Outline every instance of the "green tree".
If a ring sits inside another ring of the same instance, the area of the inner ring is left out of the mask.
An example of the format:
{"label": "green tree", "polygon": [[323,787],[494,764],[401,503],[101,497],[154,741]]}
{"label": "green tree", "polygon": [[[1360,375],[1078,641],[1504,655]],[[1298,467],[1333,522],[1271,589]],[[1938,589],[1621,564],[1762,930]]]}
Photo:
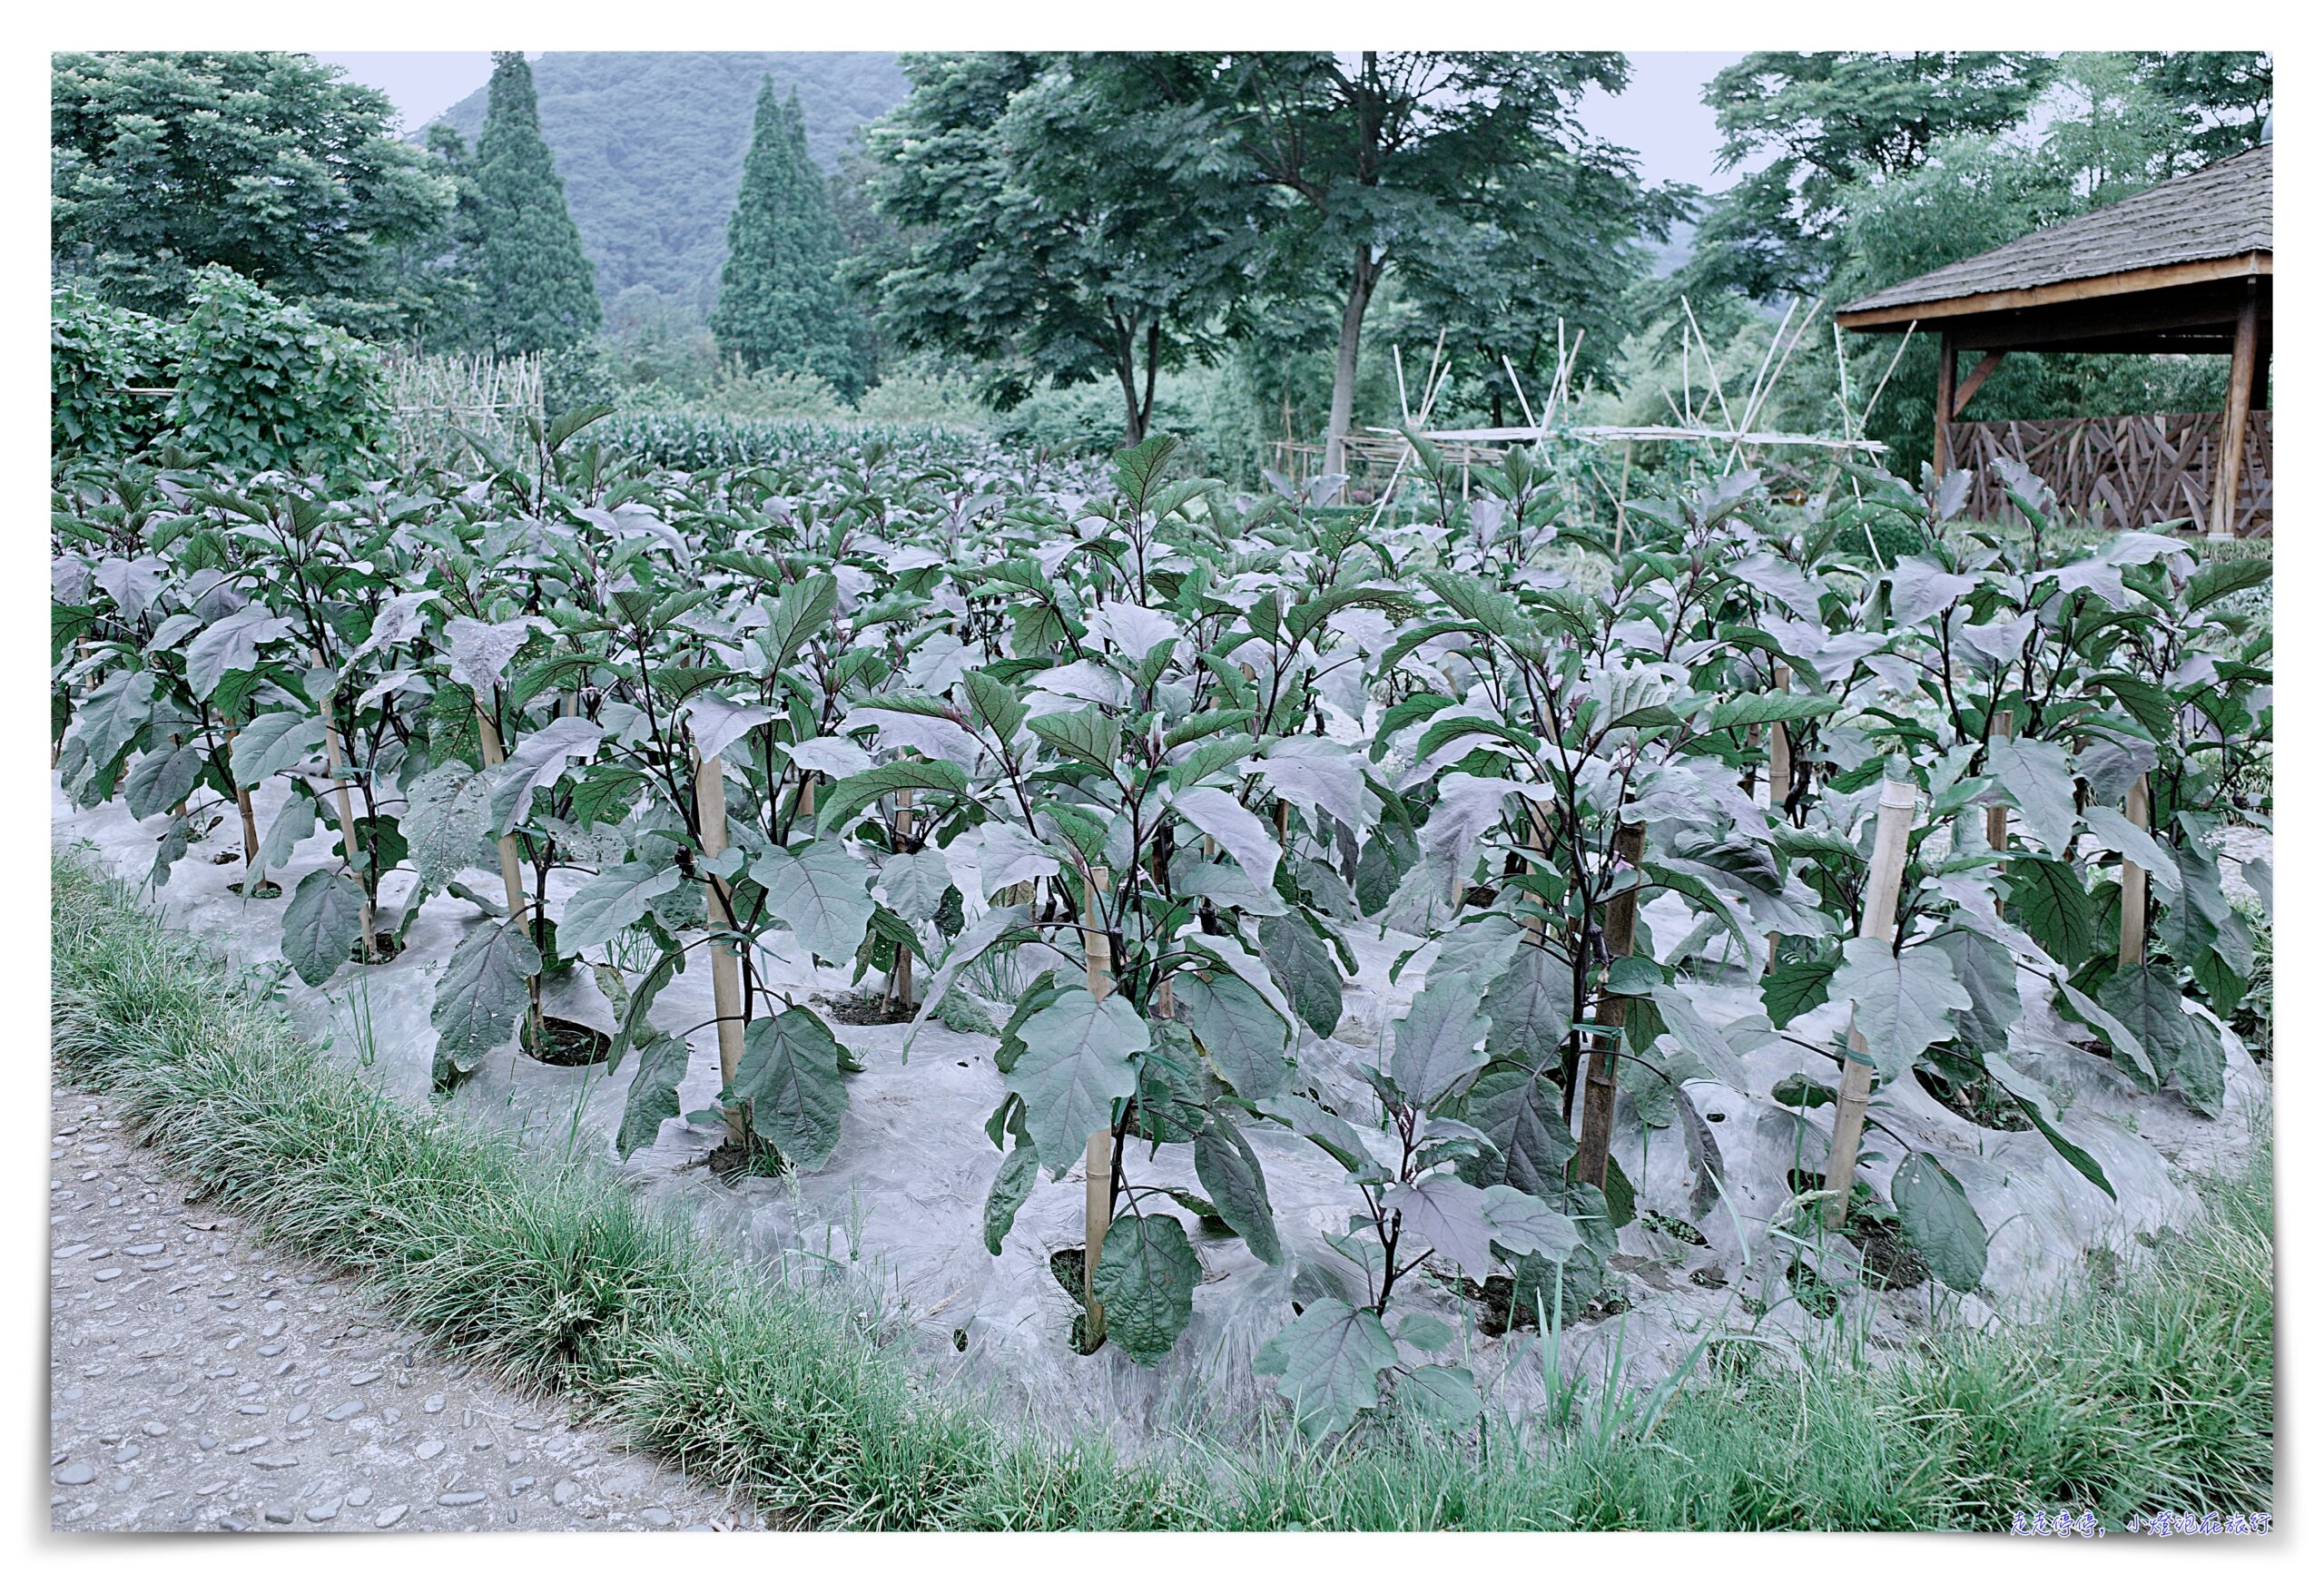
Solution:
{"label": "green tree", "polygon": [[763,79],[741,187],[728,229],[728,251],[711,327],[722,354],[739,358],[748,369],[817,374],[852,400],[863,387],[852,306],[836,274],[842,250],[824,178],[809,158],[798,95],[779,101],[771,75]]}
{"label": "green tree", "polygon": [[1042,383],[1062,388],[1112,375],[1123,395],[1125,438],[1134,444],[1147,434],[1160,370],[1212,360],[1226,349],[1222,320],[1242,283],[1240,266],[1252,241],[1247,185],[1213,154],[1217,113],[1182,62],[1164,57],[987,53],[905,57],[912,96],[867,133],[872,200],[896,234],[851,266],[848,278],[877,293],[881,328],[903,347],[960,353],[985,362],[984,397],[1005,410]]}
{"label": "green tree", "polygon": [[602,321],[594,273],[566,206],[562,182],[540,131],[531,74],[521,52],[495,52],[487,116],[476,152],[479,234],[474,239],[473,274],[478,294],[479,339],[500,354],[552,350],[576,346],[593,335]]}
{"label": "green tree", "polygon": [[1721,135],[1717,167],[1724,172],[1766,159],[1714,203],[1699,231],[1682,284],[1693,295],[1730,288],[1756,298],[1820,290],[1845,258],[1846,193],[1856,183],[1893,180],[1918,167],[1936,143],[1960,135],[1994,136],[2019,123],[2053,75],[2053,62],[2033,52],[1756,52],[1718,74],[1703,93]]}
{"label": "green tree", "polygon": [[[1927,150],[1917,169],[1886,182],[1861,182],[1843,191],[1845,261],[1830,284],[1834,300],[1844,300],[1908,279],[2118,200],[2205,162],[2209,134],[2230,116],[2254,139],[2270,105],[2235,99],[2217,108],[2178,96],[2209,81],[2240,95],[2252,68],[2229,74],[2183,64],[2161,73],[2144,57],[2096,53],[2067,55],[2057,64],[2049,114],[2037,138],[1963,137]],[[2003,362],[1978,391],[1974,416],[2032,418],[2091,413],[2210,410],[2224,401],[2225,361],[2218,357],[2054,354],[2015,354]],[[1935,345],[1925,333],[1905,349],[1870,427],[1908,470],[1928,457],[1933,438]],[[1860,391],[1880,375],[1896,348],[1885,337],[1855,351],[1850,375]]]}
{"label": "green tree", "polygon": [[419,152],[396,139],[394,112],[385,94],[350,83],[307,55],[277,53],[133,52],[57,54],[52,68],[52,251],[59,271],[86,277],[109,300],[164,316],[183,307],[196,269],[221,263],[280,297],[304,303],[324,320],[369,336],[399,335],[428,317],[428,299],[404,273],[408,254],[433,246],[454,201],[453,184]]}
{"label": "green tree", "polygon": [[1265,53],[1218,58],[1215,82],[1230,115],[1236,150],[1252,180],[1282,198],[1267,225],[1266,272],[1286,289],[1325,279],[1339,307],[1325,466],[1339,470],[1352,418],[1364,321],[1375,294],[1391,270],[1440,281],[1449,294],[1479,250],[1495,246],[1478,228],[1496,227],[1515,244],[1500,250],[1502,264],[1521,268],[1525,251],[1546,235],[1534,224],[1571,221],[1581,214],[1555,198],[1555,182],[1529,177],[1531,170],[1568,159],[1583,142],[1574,113],[1583,91],[1593,84],[1618,92],[1627,81],[1627,64],[1618,53],[1365,52],[1352,58],[1327,53]]}

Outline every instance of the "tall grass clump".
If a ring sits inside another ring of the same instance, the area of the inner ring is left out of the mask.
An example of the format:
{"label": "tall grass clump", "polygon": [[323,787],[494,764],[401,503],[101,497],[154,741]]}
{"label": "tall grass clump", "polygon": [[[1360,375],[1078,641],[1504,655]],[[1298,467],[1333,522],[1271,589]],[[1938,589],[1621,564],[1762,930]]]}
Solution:
{"label": "tall grass clump", "polygon": [[202,1195],[281,1244],[356,1273],[399,1318],[521,1387],[567,1391],[612,1412],[641,1447],[742,1495],[783,1526],[1013,1529],[2006,1529],[2016,1511],[2094,1509],[2112,1527],[2136,1511],[2269,1510],[2273,1499],[2274,1349],[2272,1155],[2262,1142],[2239,1174],[2209,1185],[2210,1212],[2134,1268],[2093,1272],[2035,1322],[1938,1328],[1901,1358],[1883,1362],[1835,1342],[1791,1363],[1761,1348],[1650,1396],[1586,1391],[1569,1423],[1552,1432],[1502,1421],[1447,1433],[1390,1416],[1327,1448],[1270,1422],[1249,1446],[1175,1443],[1132,1460],[1104,1445],[1010,1432],[978,1404],[942,1394],[832,1294],[731,1262],[672,1215],[639,1204],[596,1158],[525,1146],[441,1111],[405,1107],[327,1060],[230,968],[135,905],[125,889],[65,857],[53,865],[53,1041],[60,1077],[114,1095],[136,1134],[194,1179]]}

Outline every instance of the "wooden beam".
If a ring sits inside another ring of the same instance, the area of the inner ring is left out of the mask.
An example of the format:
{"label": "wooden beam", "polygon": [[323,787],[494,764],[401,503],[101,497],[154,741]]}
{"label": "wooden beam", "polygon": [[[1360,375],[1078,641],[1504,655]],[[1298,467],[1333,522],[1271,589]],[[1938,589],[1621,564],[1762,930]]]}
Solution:
{"label": "wooden beam", "polygon": [[1953,399],[1951,417],[1957,420],[1976,391],[2006,355],[2006,349],[1987,350],[1955,392]]}
{"label": "wooden beam", "polygon": [[1951,452],[1948,431],[1949,415],[1956,410],[1955,389],[1957,348],[1953,330],[1946,329],[1940,332],[1936,392],[1935,405],[1935,413],[1933,465],[1939,478],[1951,470]]}
{"label": "wooden beam", "polygon": [[2259,328],[2258,282],[2250,282],[2236,331],[2209,530],[2212,536],[2232,536],[2257,357]]}
{"label": "wooden beam", "polygon": [[2009,290],[1990,291],[1841,311],[1835,316],[1844,329],[1866,331],[1902,331],[1908,324],[2012,310],[2133,295],[2212,281],[2272,275],[2272,251],[2257,251],[2224,258],[2146,268]]}
{"label": "wooden beam", "polygon": [[2260,327],[2250,373],[2250,384],[2247,399],[2250,408],[2255,410],[2270,409],[2269,382],[2272,351],[2272,338],[2269,326],[2264,324]]}

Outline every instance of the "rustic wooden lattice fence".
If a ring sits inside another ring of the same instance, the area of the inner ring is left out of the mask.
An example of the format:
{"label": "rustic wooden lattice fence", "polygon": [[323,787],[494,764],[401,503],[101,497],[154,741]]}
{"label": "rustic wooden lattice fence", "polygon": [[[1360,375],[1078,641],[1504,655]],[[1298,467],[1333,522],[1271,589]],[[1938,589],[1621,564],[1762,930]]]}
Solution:
{"label": "rustic wooden lattice fence", "polygon": [[[2144,527],[2175,518],[2190,519],[2194,533],[2208,530],[2223,415],[2212,412],[1954,423],[1948,430],[1955,466],[1971,469],[1974,481],[1967,512],[1982,521],[2014,515],[1990,465],[1999,457],[2012,457],[2050,485],[2064,512],[2095,527]],[[2256,409],[2250,414],[2238,497],[2230,517],[2237,537],[2272,536],[2272,414]]]}

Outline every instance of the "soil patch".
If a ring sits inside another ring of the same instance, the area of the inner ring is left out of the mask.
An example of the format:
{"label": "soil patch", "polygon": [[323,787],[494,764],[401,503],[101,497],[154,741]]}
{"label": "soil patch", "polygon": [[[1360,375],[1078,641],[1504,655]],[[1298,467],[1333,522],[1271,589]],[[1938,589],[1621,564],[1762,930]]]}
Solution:
{"label": "soil patch", "polygon": [[891,1002],[881,991],[852,991],[813,997],[831,1012],[832,1020],[847,1025],[864,1026],[889,1025],[910,1022],[913,1008]]}
{"label": "soil patch", "polygon": [[543,1016],[545,1048],[536,1048],[529,1027],[520,1033],[520,1047],[527,1056],[545,1066],[579,1068],[602,1063],[610,1050],[611,1037],[602,1031],[571,1020],[553,1016]]}

